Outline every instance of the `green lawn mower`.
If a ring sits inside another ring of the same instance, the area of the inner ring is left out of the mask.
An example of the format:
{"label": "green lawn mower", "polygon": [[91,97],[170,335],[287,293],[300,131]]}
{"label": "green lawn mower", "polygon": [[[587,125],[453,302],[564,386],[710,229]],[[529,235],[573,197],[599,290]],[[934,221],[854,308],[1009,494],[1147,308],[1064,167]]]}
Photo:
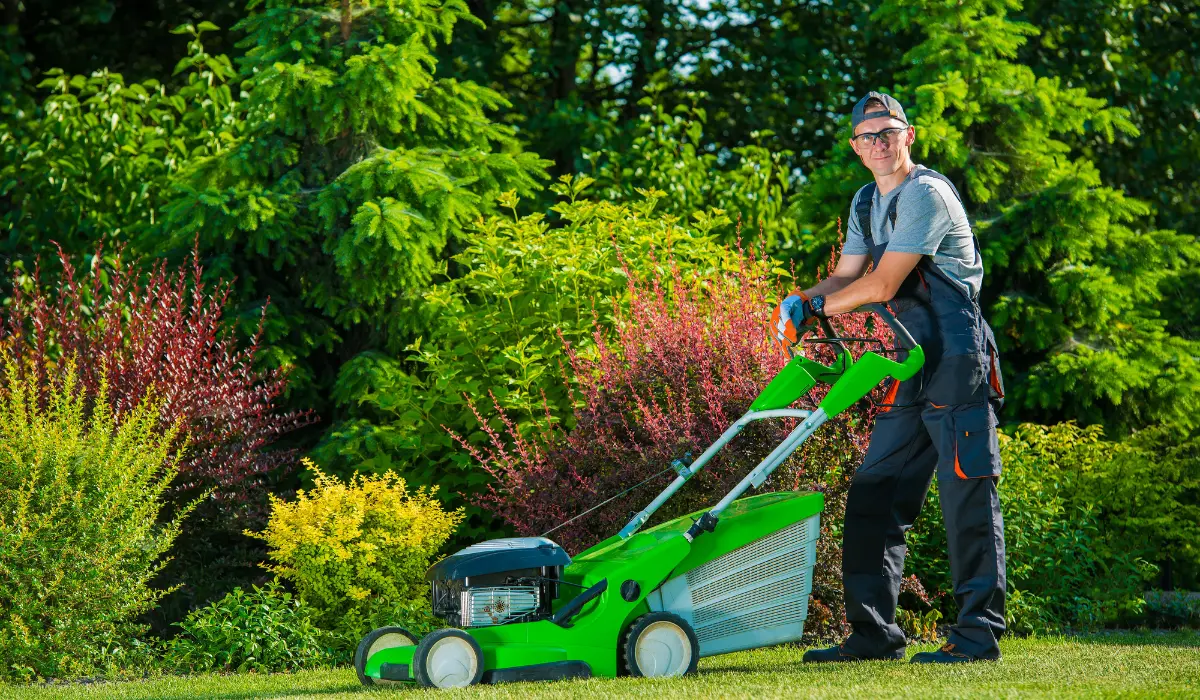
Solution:
{"label": "green lawn mower", "polygon": [[[482,683],[618,676],[675,677],[693,672],[702,657],[800,640],[806,618],[824,495],[814,492],[772,492],[739,499],[749,488],[761,486],[774,469],[823,424],[862,398],[887,377],[905,381],[919,371],[924,359],[922,350],[884,305],[869,305],[891,328],[907,356],[901,363],[886,356],[897,352],[876,339],[836,338],[826,322],[825,337],[803,340],[833,344],[837,360],[829,367],[796,353],[741,417],[692,463],[674,462],[677,478],[619,532],[575,557],[545,537],[504,538],[481,542],[451,555],[429,568],[433,612],[453,626],[418,638],[401,627],[386,627],[372,631],[359,643],[353,663],[363,684],[416,683],[427,687],[450,688]],[[750,422],[780,418],[801,419],[797,427],[714,507],[638,531],[658,509]],[[820,382],[830,387],[815,411],[788,408]],[[853,359],[844,345],[848,341],[875,343],[878,348]]]}

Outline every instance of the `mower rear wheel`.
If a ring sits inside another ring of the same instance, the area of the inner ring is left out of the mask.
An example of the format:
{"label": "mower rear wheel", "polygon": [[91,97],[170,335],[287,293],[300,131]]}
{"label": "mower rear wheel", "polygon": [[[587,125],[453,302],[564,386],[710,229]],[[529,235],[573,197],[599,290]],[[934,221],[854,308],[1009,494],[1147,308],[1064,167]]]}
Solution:
{"label": "mower rear wheel", "polygon": [[666,612],[652,612],[637,618],[627,630],[623,646],[624,662],[630,674],[636,677],[661,678],[685,676],[696,671],[699,655],[699,645],[694,630],[681,616]]}
{"label": "mower rear wheel", "polygon": [[423,637],[414,653],[412,674],[423,687],[450,688],[471,686],[480,681],[484,671],[484,661],[481,647],[473,637],[462,630],[447,628],[435,631]]}
{"label": "mower rear wheel", "polygon": [[365,636],[356,649],[354,656],[354,666],[359,679],[364,686],[383,685],[394,685],[402,682],[383,679],[379,679],[366,675],[365,671],[367,662],[370,656],[385,649],[417,645],[418,638],[405,629],[400,627],[391,626],[376,629]]}

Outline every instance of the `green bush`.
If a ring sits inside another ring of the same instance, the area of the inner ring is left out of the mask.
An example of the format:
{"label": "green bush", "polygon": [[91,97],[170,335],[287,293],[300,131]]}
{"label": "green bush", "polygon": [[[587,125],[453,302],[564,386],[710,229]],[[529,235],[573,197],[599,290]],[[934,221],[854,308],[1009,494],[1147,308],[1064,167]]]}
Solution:
{"label": "green bush", "polygon": [[0,394],[0,678],[20,679],[61,677],[92,673],[126,662],[142,648],[135,640],[145,631],[134,619],[151,608],[167,591],[153,589],[148,583],[164,564],[161,555],[172,545],[188,507],[172,521],[158,522],[163,494],[175,474],[178,456],[170,450],[177,430],[160,430],[157,403],[144,400],[125,414],[117,428],[102,385],[93,407],[89,407],[72,370],[62,376],[43,407],[37,400],[39,386],[20,377],[14,364],[9,363]]}
{"label": "green bush", "polygon": [[57,68],[47,70],[38,86],[45,98],[0,137],[0,190],[6,201],[0,214],[1,252],[16,259],[17,270],[33,271],[36,256],[53,255],[57,245],[71,255],[93,253],[100,242],[128,242],[155,229],[157,213],[172,192],[167,181],[187,163],[212,156],[227,147],[242,129],[234,114],[236,87],[230,88],[236,73],[228,56],[207,54],[200,37],[217,27],[202,21],[198,27],[186,23],[173,33],[190,35],[186,56],[176,64],[177,87],[167,87],[155,79],[128,83],[122,75],[102,67],[89,75],[70,75]]}
{"label": "green bush", "polygon": [[786,214],[792,179],[789,162],[794,153],[771,147],[779,141],[769,129],[750,133],[753,142],[720,152],[713,138],[704,134],[708,113],[699,105],[708,98],[703,92],[689,92],[682,96],[689,105],[679,104],[669,111],[655,87],[639,102],[645,109],[627,134],[606,136],[603,150],[586,151],[583,157],[592,163],[598,195],[615,202],[636,200],[638,188],[663,190],[666,195],[657,208],[663,212],[685,217],[698,210],[718,208],[743,225],[736,228],[733,221],[716,229],[723,242],[732,244],[739,233],[773,251],[796,245],[797,219]]}
{"label": "green bush", "polygon": [[[1047,427],[1023,423],[1012,436],[1000,435],[1003,472],[999,486],[1007,551],[1009,628],[1016,632],[1043,633],[1067,627],[1092,628],[1131,618],[1141,613],[1143,581],[1154,569],[1136,555],[1135,545],[1115,546],[1102,533],[1096,508],[1078,498],[1085,469],[1101,455],[1099,429],[1086,429],[1067,423]],[[909,551],[908,570],[918,576],[927,590],[943,592],[946,618],[955,618],[944,528],[935,487],[919,521],[908,535]]]}
{"label": "green bush", "polygon": [[1161,591],[1154,591],[1146,593],[1146,606],[1147,620],[1150,625],[1157,628],[1200,627],[1200,594],[1184,591],[1165,592]]}
{"label": "green bush", "polygon": [[390,623],[416,627],[428,626],[428,587],[423,577],[432,559],[462,519],[461,511],[446,512],[435,497],[436,490],[409,490],[404,480],[391,473],[379,475],[357,475],[345,482],[322,473],[306,460],[315,477],[314,489],[300,491],[293,502],[272,498],[272,514],[264,533],[248,533],[267,542],[275,563],[265,567],[293,584],[302,602],[312,610],[314,623],[332,634],[333,647],[341,653],[351,649],[370,629]]}
{"label": "green bush", "polygon": [[[564,177],[552,189],[564,198],[552,208],[565,224],[553,229],[543,214],[496,216],[478,222],[454,261],[457,271],[426,291],[424,308],[432,332],[396,353],[365,352],[342,366],[333,394],[344,418],[329,430],[313,457],[331,473],[346,477],[357,471],[381,474],[393,469],[414,485],[441,486],[441,496],[452,506],[465,505],[485,489],[491,478],[456,446],[446,428],[478,445],[488,441],[468,407],[468,400],[493,392],[500,406],[523,426],[547,418],[559,426],[571,422],[574,409],[562,371],[567,363],[563,340],[577,347],[590,344],[597,327],[611,327],[614,301],[621,298],[630,282],[625,270],[642,276],[654,269],[666,275],[669,255],[685,274],[736,264],[709,232],[730,222],[719,212],[697,212],[690,223],[657,211],[663,192],[643,190],[641,201],[619,205],[586,196],[592,179]],[[488,520],[474,516],[457,533],[472,541],[494,533]],[[500,205],[516,209],[517,197],[509,192]],[[479,516],[479,508],[467,506],[467,514]]]}
{"label": "green bush", "polygon": [[[1078,502],[1092,504],[1105,536],[1105,546],[1118,550],[1132,550],[1157,565],[1161,573],[1157,585],[1164,588],[1200,589],[1200,430],[1189,431],[1173,425],[1158,425],[1139,431],[1118,443],[1096,440],[1089,443],[1090,454],[1078,461],[1081,475],[1075,497]],[[1099,436],[1098,428],[1088,428]]]}
{"label": "green bush", "polygon": [[277,582],[272,581],[262,588],[256,586],[248,593],[237,587],[220,600],[191,612],[183,622],[176,624],[183,632],[167,643],[164,658],[166,666],[183,672],[228,671],[289,671],[328,665],[332,660],[325,636],[314,623],[310,609],[289,593],[283,591]]}

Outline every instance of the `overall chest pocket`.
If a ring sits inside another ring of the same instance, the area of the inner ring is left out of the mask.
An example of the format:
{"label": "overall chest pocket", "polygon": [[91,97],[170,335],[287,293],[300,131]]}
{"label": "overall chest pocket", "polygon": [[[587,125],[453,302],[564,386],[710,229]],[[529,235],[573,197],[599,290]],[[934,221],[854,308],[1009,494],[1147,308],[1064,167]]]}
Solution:
{"label": "overall chest pocket", "polygon": [[988,402],[964,407],[949,414],[952,431],[953,453],[949,456],[952,460],[952,469],[955,476],[961,479],[981,478],[999,476],[1001,472],[1001,465],[996,427],[998,422],[993,410]]}

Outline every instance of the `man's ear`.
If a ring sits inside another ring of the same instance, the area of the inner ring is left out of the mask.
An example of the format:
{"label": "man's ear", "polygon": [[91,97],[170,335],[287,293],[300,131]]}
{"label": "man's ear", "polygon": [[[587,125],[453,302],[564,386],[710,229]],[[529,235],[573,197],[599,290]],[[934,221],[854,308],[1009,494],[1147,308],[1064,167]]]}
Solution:
{"label": "man's ear", "polygon": [[909,125],[907,132],[907,146],[911,147],[911,146],[915,141],[915,127]]}

